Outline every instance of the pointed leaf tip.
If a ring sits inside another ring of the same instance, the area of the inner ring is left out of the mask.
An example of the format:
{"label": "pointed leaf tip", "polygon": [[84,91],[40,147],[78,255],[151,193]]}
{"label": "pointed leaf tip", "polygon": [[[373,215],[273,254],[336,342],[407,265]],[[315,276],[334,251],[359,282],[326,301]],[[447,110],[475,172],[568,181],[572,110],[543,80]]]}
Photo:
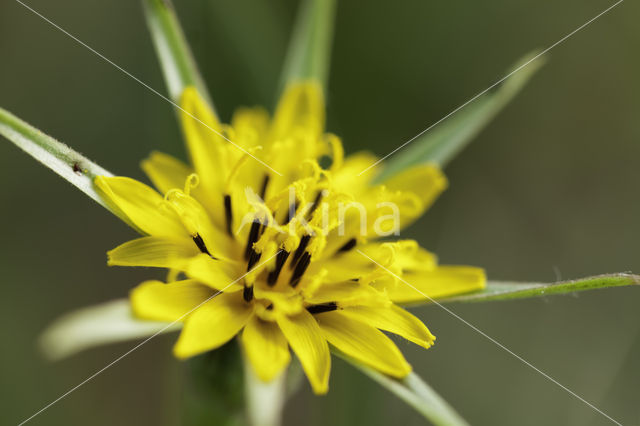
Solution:
{"label": "pointed leaf tip", "polygon": [[640,285],[640,276],[627,273],[618,273],[616,274],[607,274],[566,281],[550,283],[513,282],[493,281],[489,281],[485,289],[477,292],[456,296],[441,300],[440,303],[453,302],[478,302],[506,300],[566,294],[574,293],[582,291],[625,286]]}
{"label": "pointed leaf tip", "polygon": [[426,129],[385,162],[385,166],[381,173],[375,179],[380,182],[409,167],[423,163],[436,163],[443,168],[471,142],[515,96],[520,91],[533,75],[545,63],[545,57],[537,50],[524,56],[517,63],[503,78],[489,88],[481,92]]}

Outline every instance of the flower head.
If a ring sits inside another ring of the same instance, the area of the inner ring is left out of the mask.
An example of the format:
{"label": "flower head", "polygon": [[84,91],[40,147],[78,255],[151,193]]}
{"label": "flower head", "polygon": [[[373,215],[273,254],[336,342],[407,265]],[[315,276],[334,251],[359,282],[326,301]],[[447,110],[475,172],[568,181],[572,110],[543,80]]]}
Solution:
{"label": "flower head", "polygon": [[[290,361],[290,347],[299,359],[315,393],[327,392],[330,367],[329,343],[356,360],[393,377],[405,377],[412,369],[385,331],[398,335],[427,349],[435,338],[421,321],[397,305],[430,297],[436,298],[484,287],[484,274],[481,268],[438,266],[434,256],[410,240],[381,242],[376,239],[397,233],[421,215],[446,186],[446,179],[436,166],[418,165],[375,185],[376,168],[360,173],[376,160],[371,154],[361,153],[344,158],[341,139],[324,131],[324,104],[320,87],[311,81],[288,86],[271,120],[263,109],[239,109],[228,126],[221,124],[194,88],[186,88],[181,99],[182,124],[192,166],[162,153],[154,153],[141,165],[157,190],[127,177],[98,177],[95,182],[109,203],[119,209],[144,236],[121,245],[108,253],[110,265],[162,267],[170,270],[168,282],[146,281],[131,292],[130,299],[134,314],[141,319],[185,322],[174,350],[176,357],[187,358],[216,348],[239,335],[245,353],[258,377],[267,382],[280,374]],[[397,281],[399,276],[411,282],[420,292]]]}

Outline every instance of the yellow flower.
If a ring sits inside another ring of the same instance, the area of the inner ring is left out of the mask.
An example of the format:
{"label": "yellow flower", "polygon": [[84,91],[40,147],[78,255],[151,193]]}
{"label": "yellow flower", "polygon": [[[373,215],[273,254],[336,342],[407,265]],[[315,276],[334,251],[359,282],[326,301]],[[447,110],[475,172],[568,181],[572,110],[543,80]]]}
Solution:
{"label": "yellow flower", "polygon": [[438,266],[435,257],[413,241],[375,242],[381,236],[394,234],[420,216],[446,186],[446,179],[437,167],[430,165],[415,166],[379,184],[371,183],[379,170],[375,169],[359,174],[377,159],[364,152],[344,158],[340,139],[324,132],[324,103],[320,87],[311,81],[290,85],[271,120],[263,109],[239,109],[229,125],[220,124],[194,88],[188,87],[181,96],[182,124],[193,168],[170,156],[155,152],[141,165],[159,192],[129,177],[99,177],[94,181],[107,201],[119,209],[144,236],[125,243],[108,253],[109,264],[169,268],[169,283],[146,281],[132,291],[129,299],[135,316],[144,320],[185,322],[173,352],[179,358],[187,358],[217,348],[238,335],[246,356],[260,380],[271,381],[290,363],[290,347],[299,359],[315,393],[327,392],[330,368],[329,343],[356,360],[393,377],[402,378],[412,370],[395,344],[382,331],[393,333],[428,349],[435,339],[423,323],[397,304],[424,300],[424,296],[396,279],[399,275],[432,299],[483,288],[486,280],[481,268]]}

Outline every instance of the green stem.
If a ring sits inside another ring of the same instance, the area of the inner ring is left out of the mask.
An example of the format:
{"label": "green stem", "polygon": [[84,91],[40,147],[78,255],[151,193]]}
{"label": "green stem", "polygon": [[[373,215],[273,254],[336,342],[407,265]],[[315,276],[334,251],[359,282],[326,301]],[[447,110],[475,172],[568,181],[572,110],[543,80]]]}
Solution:
{"label": "green stem", "polygon": [[251,366],[244,356],[245,362],[244,361],[245,390],[245,396],[248,424],[252,426],[280,426],[282,418],[282,411],[286,397],[286,371],[269,383],[262,382],[254,373]]}
{"label": "green stem", "polygon": [[186,361],[187,377],[184,395],[184,403],[182,425],[187,426],[241,426],[245,424],[243,413],[245,396],[244,392],[242,355],[237,341],[233,340],[219,348]]}

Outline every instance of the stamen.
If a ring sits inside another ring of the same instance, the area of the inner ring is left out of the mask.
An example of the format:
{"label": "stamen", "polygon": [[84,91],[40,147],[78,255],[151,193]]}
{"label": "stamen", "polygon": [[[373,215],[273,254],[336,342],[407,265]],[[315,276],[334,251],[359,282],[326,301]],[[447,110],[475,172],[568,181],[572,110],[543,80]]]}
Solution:
{"label": "stamen", "polygon": [[249,260],[250,256],[253,251],[253,245],[258,239],[260,234],[261,224],[257,219],[252,224],[250,230],[246,247],[245,252],[245,260]]}
{"label": "stamen", "polygon": [[265,199],[265,197],[267,186],[269,182],[270,176],[267,174],[265,174],[260,192],[260,198]]}
{"label": "stamen", "polygon": [[293,203],[289,205],[288,212],[287,210],[287,215],[283,224],[283,225],[287,225],[295,216],[298,206],[298,201],[296,198]]}
{"label": "stamen", "polygon": [[251,249],[251,253],[250,253],[247,265],[247,271],[251,271],[251,270],[256,263],[260,260],[261,254],[256,252],[252,247]]}
{"label": "stamen", "polygon": [[276,262],[275,269],[268,274],[267,281],[268,285],[273,286],[277,281],[280,273],[290,253],[286,250],[282,250],[278,252],[276,258]]}
{"label": "stamen", "polygon": [[210,256],[211,258],[216,259],[209,251],[204,242],[202,238],[199,234],[195,234],[192,238],[198,248],[201,252],[206,254]]}
{"label": "stamen", "polygon": [[311,206],[306,215],[306,220],[310,220],[314,212],[318,207],[320,204],[320,202],[323,197],[323,191],[319,191],[316,196]]}
{"label": "stamen", "polygon": [[337,252],[339,253],[348,251],[352,249],[356,246],[357,242],[355,238],[351,238],[350,240],[346,242],[343,246],[339,248]]}
{"label": "stamen", "polygon": [[246,284],[243,290],[243,299],[247,302],[251,301],[253,299],[254,293],[253,286],[246,286]]}
{"label": "stamen", "polygon": [[232,219],[233,221],[232,212],[232,208],[231,199],[230,195],[225,195],[224,198],[225,217],[226,219],[226,229],[228,234],[232,236]]}
{"label": "stamen", "polygon": [[330,302],[321,304],[315,305],[311,305],[306,308],[309,313],[314,314],[333,311],[337,309],[338,307],[336,302]]}
{"label": "stamen", "polygon": [[296,267],[291,277],[290,281],[290,285],[295,288],[299,283],[310,263],[311,256],[308,252],[304,252],[296,266]]}
{"label": "stamen", "polygon": [[297,249],[294,253],[294,255],[290,264],[290,268],[292,269],[295,267],[303,253],[304,253],[309,242],[311,237],[310,235],[306,235],[301,238],[299,245]]}

